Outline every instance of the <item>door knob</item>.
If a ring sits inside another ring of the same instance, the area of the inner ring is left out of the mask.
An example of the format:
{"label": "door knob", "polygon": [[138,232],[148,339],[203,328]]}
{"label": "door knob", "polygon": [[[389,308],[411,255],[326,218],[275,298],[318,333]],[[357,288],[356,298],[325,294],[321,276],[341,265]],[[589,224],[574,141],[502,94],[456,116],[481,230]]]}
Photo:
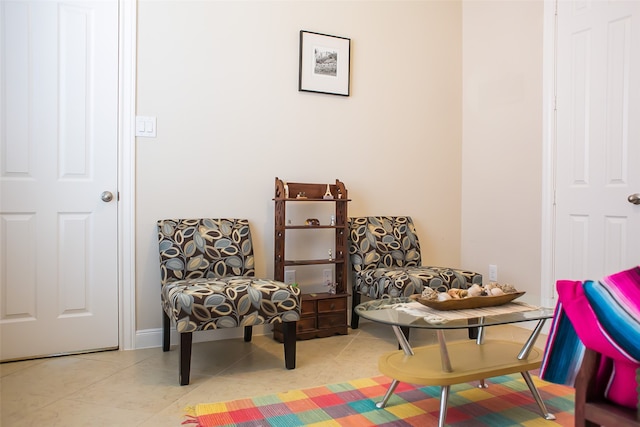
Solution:
{"label": "door knob", "polygon": [[106,203],[107,203],[113,200],[113,193],[112,193],[109,191],[105,191],[101,193],[101,200]]}
{"label": "door knob", "polygon": [[636,193],[628,196],[628,201],[633,204],[638,205],[640,205],[640,193]]}

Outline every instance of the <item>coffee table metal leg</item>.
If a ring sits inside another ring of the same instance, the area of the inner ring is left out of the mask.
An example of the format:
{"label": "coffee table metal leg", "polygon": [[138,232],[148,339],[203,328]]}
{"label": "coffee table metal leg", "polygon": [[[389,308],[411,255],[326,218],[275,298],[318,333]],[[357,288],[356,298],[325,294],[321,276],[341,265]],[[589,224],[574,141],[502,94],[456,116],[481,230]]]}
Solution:
{"label": "coffee table metal leg", "polygon": [[395,334],[399,344],[402,349],[406,355],[414,355],[414,353],[405,335],[402,331],[400,327],[396,325],[393,325],[392,328]]}
{"label": "coffee table metal leg", "polygon": [[442,368],[443,372],[453,372],[450,360],[446,343],[446,340],[444,335],[444,331],[440,329],[436,331],[439,344],[441,360]]}
{"label": "coffee table metal leg", "polygon": [[[479,326],[478,331],[476,338],[476,344],[481,346],[484,342],[485,330],[484,325],[483,327],[485,318],[483,317],[482,317],[478,319]],[[485,379],[481,379],[478,384],[478,388],[488,388],[488,385],[486,384]]]}
{"label": "coffee table metal leg", "polygon": [[518,360],[522,360],[527,359],[529,355],[531,350],[534,346],[537,339],[545,323],[546,319],[541,319],[536,326],[523,346],[518,356]]}
{"label": "coffee table metal leg", "polygon": [[[407,355],[414,355],[413,349],[411,347],[405,335],[399,326],[393,324],[392,328],[395,334],[399,344],[403,351]],[[389,399],[398,385],[400,381],[394,379],[390,385],[381,402],[376,403],[376,407],[381,408],[385,407]]]}
{"label": "coffee table metal leg", "polygon": [[376,407],[379,408],[384,408],[386,405],[389,399],[398,385],[399,381],[394,379],[390,385],[382,400],[382,401],[376,403]]}
{"label": "coffee table metal leg", "polygon": [[[525,371],[520,373],[524,379],[541,411],[542,416],[547,420],[555,420],[556,418],[553,414],[549,413],[533,381],[529,372]],[[523,346],[518,356],[519,360],[527,359],[547,319],[541,319],[536,326]]]}
{"label": "coffee table metal leg", "polygon": [[528,386],[533,396],[541,411],[543,417],[547,420],[554,420],[557,418],[553,414],[549,413],[533,381],[529,372],[525,371],[520,373],[521,374]]}
{"label": "coffee table metal leg", "polygon": [[444,427],[446,418],[448,403],[449,394],[450,386],[446,385],[441,387],[440,408],[438,427]]}
{"label": "coffee table metal leg", "polygon": [[476,338],[476,342],[478,345],[482,345],[484,341],[485,331],[484,324],[485,318],[481,316],[478,320],[478,325],[479,325],[478,329],[478,333]]}

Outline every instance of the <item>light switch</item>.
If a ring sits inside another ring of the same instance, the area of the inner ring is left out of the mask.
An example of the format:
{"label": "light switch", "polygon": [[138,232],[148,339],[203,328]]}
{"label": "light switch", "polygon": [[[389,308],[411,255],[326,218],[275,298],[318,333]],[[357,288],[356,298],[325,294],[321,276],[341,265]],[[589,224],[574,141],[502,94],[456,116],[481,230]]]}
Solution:
{"label": "light switch", "polygon": [[156,137],[156,117],[144,116],[136,116],[136,129],[135,136],[142,137]]}

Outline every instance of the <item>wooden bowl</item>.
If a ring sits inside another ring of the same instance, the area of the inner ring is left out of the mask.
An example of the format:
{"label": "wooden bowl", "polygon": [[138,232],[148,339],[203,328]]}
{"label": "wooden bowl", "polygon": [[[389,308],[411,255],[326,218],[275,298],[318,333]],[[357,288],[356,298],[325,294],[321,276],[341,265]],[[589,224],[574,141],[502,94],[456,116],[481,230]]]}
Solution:
{"label": "wooden bowl", "polygon": [[409,298],[415,300],[428,307],[438,310],[446,311],[447,310],[470,309],[503,305],[516,299],[525,294],[525,292],[517,292],[494,296],[486,296],[470,297],[441,301],[424,299],[418,294],[410,295]]}

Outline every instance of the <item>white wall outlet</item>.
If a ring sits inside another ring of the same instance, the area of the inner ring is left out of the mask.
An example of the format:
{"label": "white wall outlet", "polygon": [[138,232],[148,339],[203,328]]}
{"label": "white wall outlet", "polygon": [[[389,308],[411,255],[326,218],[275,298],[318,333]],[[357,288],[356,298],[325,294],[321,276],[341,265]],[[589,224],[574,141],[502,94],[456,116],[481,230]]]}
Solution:
{"label": "white wall outlet", "polygon": [[492,282],[497,282],[498,278],[498,272],[497,265],[489,265],[489,281]]}
{"label": "white wall outlet", "polygon": [[284,282],[289,285],[295,283],[296,283],[296,281],[295,270],[285,270],[284,273]]}
{"label": "white wall outlet", "polygon": [[323,272],[323,284],[328,286],[329,285],[333,282],[333,273],[331,269],[324,269]]}

